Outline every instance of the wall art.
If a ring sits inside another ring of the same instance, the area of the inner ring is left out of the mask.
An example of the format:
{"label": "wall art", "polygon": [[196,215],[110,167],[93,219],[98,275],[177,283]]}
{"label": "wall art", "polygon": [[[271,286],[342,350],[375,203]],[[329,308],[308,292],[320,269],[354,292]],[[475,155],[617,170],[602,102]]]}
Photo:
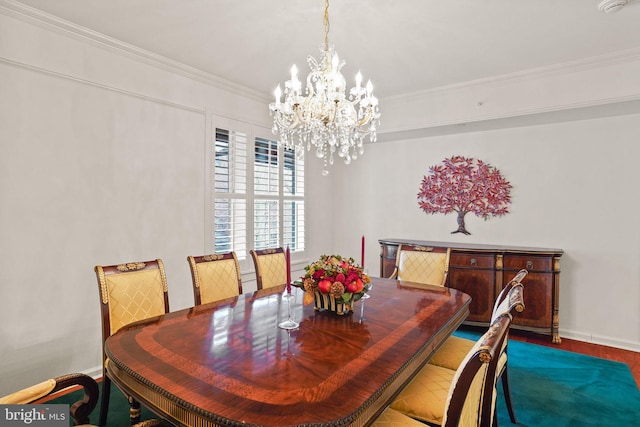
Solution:
{"label": "wall art", "polygon": [[501,216],[509,213],[509,206],[511,202],[510,191],[512,187],[508,181],[501,175],[500,171],[482,160],[460,156],[453,156],[443,160],[440,164],[429,167],[429,175],[423,177],[417,197],[419,206],[426,214],[447,213],[457,212],[458,229],[450,233],[463,233],[467,235],[471,234],[465,227],[465,216],[469,211],[486,220],[493,216]]}

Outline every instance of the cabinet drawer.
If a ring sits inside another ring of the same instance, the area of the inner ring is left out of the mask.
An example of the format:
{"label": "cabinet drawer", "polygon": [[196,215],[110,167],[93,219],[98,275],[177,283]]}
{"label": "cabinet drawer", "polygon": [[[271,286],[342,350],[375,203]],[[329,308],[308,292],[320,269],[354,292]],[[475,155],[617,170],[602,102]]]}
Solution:
{"label": "cabinet drawer", "polygon": [[525,269],[530,272],[534,271],[551,272],[553,268],[553,258],[551,255],[545,256],[521,255],[505,254],[503,261],[504,269],[507,270],[516,270]]}
{"label": "cabinet drawer", "polygon": [[473,253],[466,253],[452,252],[450,259],[450,267],[470,268],[491,269],[495,267],[495,260],[493,254]]}

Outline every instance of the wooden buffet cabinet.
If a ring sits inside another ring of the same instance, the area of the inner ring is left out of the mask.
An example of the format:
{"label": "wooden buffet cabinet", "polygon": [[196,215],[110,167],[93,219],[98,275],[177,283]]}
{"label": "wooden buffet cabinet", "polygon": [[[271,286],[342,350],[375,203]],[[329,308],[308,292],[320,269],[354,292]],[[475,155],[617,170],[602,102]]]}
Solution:
{"label": "wooden buffet cabinet", "polygon": [[525,292],[525,310],[513,318],[512,328],[550,335],[554,344],[562,342],[558,334],[559,320],[559,281],[560,271],[559,260],[563,253],[561,249],[554,249],[445,242],[396,239],[380,239],[381,250],[380,277],[389,277],[394,270],[398,245],[407,244],[428,247],[451,247],[450,265],[446,286],[460,290],[472,296],[470,313],[464,324],[479,326],[489,325],[495,299],[504,285],[521,269],[526,269],[529,273],[523,281]]}

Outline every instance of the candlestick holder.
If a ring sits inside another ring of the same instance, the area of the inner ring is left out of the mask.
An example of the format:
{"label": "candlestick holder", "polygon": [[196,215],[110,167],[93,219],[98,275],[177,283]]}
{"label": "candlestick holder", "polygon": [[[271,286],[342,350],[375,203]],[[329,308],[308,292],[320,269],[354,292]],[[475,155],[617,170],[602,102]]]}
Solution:
{"label": "candlestick holder", "polygon": [[[368,292],[367,292],[362,295],[361,300],[362,300],[370,298],[369,291],[373,288],[373,284],[371,283],[369,283],[368,288]],[[364,269],[363,267],[363,273],[367,275],[368,275],[368,269]]]}
{"label": "candlestick holder", "polygon": [[299,323],[294,320],[291,315],[291,300],[293,296],[290,292],[286,292],[282,297],[287,300],[287,319],[278,324],[279,328],[287,330],[295,329],[299,327]]}

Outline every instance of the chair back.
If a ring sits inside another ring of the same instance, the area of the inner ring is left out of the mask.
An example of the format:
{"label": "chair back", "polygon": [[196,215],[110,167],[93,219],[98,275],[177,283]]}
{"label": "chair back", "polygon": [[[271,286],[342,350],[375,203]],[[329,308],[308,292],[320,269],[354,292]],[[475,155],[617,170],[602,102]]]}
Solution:
{"label": "chair back", "polygon": [[254,263],[258,291],[259,290],[287,284],[287,268],[286,257],[283,247],[260,250],[250,250],[251,255]]}
{"label": "chair back", "polygon": [[205,304],[216,301],[237,296],[242,293],[242,288],[240,270],[238,261],[235,252],[230,252],[226,253],[200,256],[188,256],[188,260],[191,272],[195,305]]}
{"label": "chair back", "polygon": [[129,263],[107,266],[98,266],[94,268],[97,277],[100,296],[102,325],[103,351],[104,358],[104,341],[110,336],[123,327],[131,323],[164,314],[169,312],[168,288],[163,264],[160,259],[150,261]]}
{"label": "chair back", "polygon": [[[509,282],[500,293],[494,304],[491,321],[492,322],[498,317],[507,313],[512,313],[514,309],[518,312],[522,312],[524,309],[524,303],[522,294],[523,286],[521,282],[529,272],[523,268]],[[514,286],[520,288],[520,297],[516,296],[510,292]]]}
{"label": "chair back", "polygon": [[448,273],[450,257],[450,248],[443,248],[406,245],[401,244],[398,249],[397,255],[395,273],[391,276],[400,280],[424,284],[440,286],[445,286]]}
{"label": "chair back", "polygon": [[493,405],[497,378],[496,373],[498,359],[502,345],[506,337],[512,319],[508,316],[502,316],[495,321],[481,338],[476,342],[458,368],[451,383],[442,421],[442,427],[465,427],[474,426],[491,427],[493,419]]}

